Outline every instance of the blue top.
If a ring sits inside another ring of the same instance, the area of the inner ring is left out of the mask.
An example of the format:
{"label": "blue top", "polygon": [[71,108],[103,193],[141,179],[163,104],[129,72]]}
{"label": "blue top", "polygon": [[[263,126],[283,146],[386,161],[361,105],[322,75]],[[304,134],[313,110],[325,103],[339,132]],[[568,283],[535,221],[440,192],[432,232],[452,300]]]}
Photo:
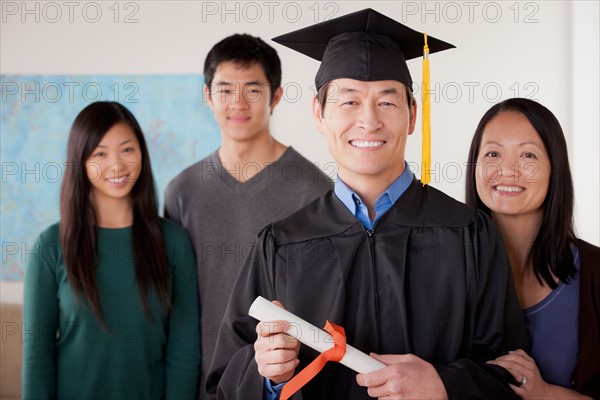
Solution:
{"label": "blue top", "polygon": [[[372,230],[376,223],[393,205],[404,193],[413,181],[414,174],[406,161],[404,171],[377,199],[375,203],[375,210],[376,214],[374,220],[370,220],[367,207],[359,196],[355,193],[338,177],[334,187],[334,191],[337,196],[353,215],[357,217],[366,229]],[[264,383],[263,399],[268,400],[275,400],[279,398],[282,389],[286,382],[275,385],[271,385],[270,380],[265,378]]]}
{"label": "blue top", "polygon": [[577,361],[578,345],[578,326],[579,292],[580,288],[579,281],[580,258],[578,249],[574,245],[572,249],[575,265],[577,271],[574,278],[567,283],[558,282],[558,286],[545,298],[537,304],[522,311],[532,340],[531,355],[534,359],[540,371],[541,375],[546,382],[564,387],[571,387],[571,378]]}
{"label": "blue top", "polygon": [[274,400],[279,399],[283,386],[288,382],[284,382],[276,385],[272,385],[269,379],[265,378],[264,381],[263,399],[266,400]]}
{"label": "blue top", "polygon": [[403,173],[379,196],[375,202],[374,208],[376,213],[374,220],[369,219],[367,207],[359,196],[340,179],[338,178],[334,187],[334,191],[336,195],[348,209],[363,225],[367,230],[372,230],[375,225],[381,218],[403,194],[413,181],[414,175],[408,164],[405,161],[405,168]]}

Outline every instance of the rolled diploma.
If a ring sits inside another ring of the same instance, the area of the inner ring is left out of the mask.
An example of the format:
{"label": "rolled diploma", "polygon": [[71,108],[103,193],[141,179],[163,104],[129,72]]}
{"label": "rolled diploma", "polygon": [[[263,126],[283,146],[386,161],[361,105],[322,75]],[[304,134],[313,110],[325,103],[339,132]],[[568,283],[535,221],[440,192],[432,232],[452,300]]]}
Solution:
{"label": "rolled diploma", "polygon": [[[276,305],[262,297],[258,296],[249,309],[249,315],[260,321],[267,322],[279,320],[288,321],[290,326],[285,333],[294,337],[302,343],[321,353],[334,347],[334,339],[325,331],[318,328],[286,310]],[[346,344],[346,352],[340,363],[361,374],[369,373],[384,368],[386,365],[351,346]]]}

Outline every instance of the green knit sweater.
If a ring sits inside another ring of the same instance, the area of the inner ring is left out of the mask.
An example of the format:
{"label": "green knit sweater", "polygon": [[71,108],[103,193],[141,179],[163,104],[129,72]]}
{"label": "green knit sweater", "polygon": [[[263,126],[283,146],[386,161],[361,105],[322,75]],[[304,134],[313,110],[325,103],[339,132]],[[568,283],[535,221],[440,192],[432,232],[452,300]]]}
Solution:
{"label": "green knit sweater", "polygon": [[41,234],[35,246],[35,253],[29,255],[26,275],[23,314],[23,399],[195,399],[200,363],[200,335],[197,278],[194,254],[186,232],[179,226],[167,220],[160,221],[170,267],[169,285],[173,310],[168,315],[160,305],[153,290],[150,297],[151,319],[145,315],[136,282],[135,266],[133,262],[132,228],[112,229],[98,228],[97,250],[98,254],[97,277],[102,315],[108,329],[104,331],[84,301],[75,296],[69,284],[59,241],[59,227],[56,223]]}

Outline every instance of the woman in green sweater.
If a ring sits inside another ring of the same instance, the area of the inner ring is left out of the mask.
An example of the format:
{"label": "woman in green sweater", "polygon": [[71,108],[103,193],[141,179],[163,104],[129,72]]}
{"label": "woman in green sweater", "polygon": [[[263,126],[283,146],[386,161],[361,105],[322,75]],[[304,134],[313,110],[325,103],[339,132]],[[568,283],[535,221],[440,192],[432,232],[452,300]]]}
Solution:
{"label": "woman in green sweater", "polygon": [[27,267],[24,301],[23,399],[195,399],[199,372],[200,349],[197,277],[193,250],[186,233],[181,227],[158,216],[156,194],[147,147],[140,126],[132,114],[122,105],[112,102],[97,102],[86,107],[75,119],[68,140],[67,169],[62,183],[60,203],[61,221],[41,233]]}

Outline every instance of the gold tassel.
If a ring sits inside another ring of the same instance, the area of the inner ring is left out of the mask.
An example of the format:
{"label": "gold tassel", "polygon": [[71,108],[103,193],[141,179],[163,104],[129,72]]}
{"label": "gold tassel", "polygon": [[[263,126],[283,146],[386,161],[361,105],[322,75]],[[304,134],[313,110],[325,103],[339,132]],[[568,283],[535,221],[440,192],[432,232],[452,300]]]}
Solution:
{"label": "gold tassel", "polygon": [[427,40],[427,34],[424,32],[424,38],[425,42],[423,52],[423,69],[422,100],[422,167],[421,182],[423,186],[428,185],[431,179],[430,175],[431,163],[431,130],[430,107],[430,84],[429,51]]}

